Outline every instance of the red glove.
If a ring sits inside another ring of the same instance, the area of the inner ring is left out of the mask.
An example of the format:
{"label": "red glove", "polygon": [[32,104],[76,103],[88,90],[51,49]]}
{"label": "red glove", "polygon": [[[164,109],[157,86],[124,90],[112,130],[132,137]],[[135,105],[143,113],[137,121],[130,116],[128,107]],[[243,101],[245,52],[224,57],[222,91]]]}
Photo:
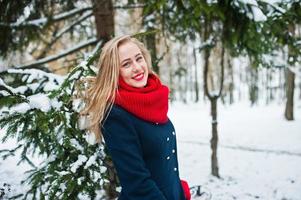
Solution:
{"label": "red glove", "polygon": [[184,180],[181,180],[181,184],[183,189],[186,200],[190,200],[191,199],[191,195],[190,190],[188,183]]}

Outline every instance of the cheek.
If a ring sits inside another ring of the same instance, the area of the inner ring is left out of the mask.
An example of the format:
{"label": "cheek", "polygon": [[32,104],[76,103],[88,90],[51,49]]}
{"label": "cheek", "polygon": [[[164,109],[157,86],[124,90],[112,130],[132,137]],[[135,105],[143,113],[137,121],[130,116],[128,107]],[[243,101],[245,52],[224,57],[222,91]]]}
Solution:
{"label": "cheek", "polygon": [[146,62],[145,61],[142,65],[144,69],[144,70],[148,72],[148,66]]}
{"label": "cheek", "polygon": [[130,70],[122,68],[119,70],[119,75],[124,79],[128,79],[126,78],[130,77],[131,73],[130,75]]}

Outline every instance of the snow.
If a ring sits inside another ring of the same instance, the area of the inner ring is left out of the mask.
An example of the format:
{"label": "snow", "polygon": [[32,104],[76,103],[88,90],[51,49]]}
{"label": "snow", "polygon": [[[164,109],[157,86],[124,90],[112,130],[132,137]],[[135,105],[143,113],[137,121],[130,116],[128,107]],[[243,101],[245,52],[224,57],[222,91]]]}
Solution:
{"label": "snow", "polygon": [[92,145],[96,144],[96,138],[94,134],[92,133],[87,133],[85,136],[85,140],[86,140],[88,144]]}
{"label": "snow", "polygon": [[74,147],[78,150],[82,152],[84,151],[84,147],[82,145],[78,144],[80,143],[75,139],[74,138],[70,140],[70,142],[72,145]]}
{"label": "snow", "polygon": [[[289,0],[236,0],[232,2],[234,6],[241,9],[241,12],[246,14],[249,18],[254,20],[256,22],[262,22],[267,20],[267,17],[271,17],[280,16],[286,13],[291,7],[293,1]],[[267,13],[263,13],[260,6],[264,6],[267,5]],[[252,6],[251,7],[251,12],[248,10],[246,5]],[[259,5],[258,2],[260,2],[264,3],[263,5]],[[240,7],[240,4],[244,5],[242,6],[243,8]]]}
{"label": "snow", "polygon": [[17,104],[11,108],[9,109],[10,113],[10,114],[17,113],[21,113],[23,114],[27,112],[28,110],[33,109],[38,109],[44,112],[49,112],[52,106],[53,105],[56,109],[59,104],[59,103],[54,100],[52,102],[46,94],[38,93],[40,94],[35,94],[27,97],[28,103],[23,103]]}
{"label": "snow", "polygon": [[284,13],[287,11],[276,4],[282,3],[282,0],[260,0],[261,2],[265,2],[267,4],[271,6],[278,11],[283,14]]}
{"label": "snow", "polygon": [[[238,1],[243,4],[252,6],[251,7],[252,13],[248,12],[246,14],[249,18],[254,20],[255,22],[259,22],[266,21],[267,19],[267,18],[260,8],[256,0],[236,0],[235,2],[234,0],[234,5],[237,7],[239,7],[239,5],[236,1]],[[244,10],[247,11],[246,7],[245,6]]]}
{"label": "snow", "polygon": [[263,12],[258,7],[254,6],[252,6],[253,15],[254,17],[254,21],[259,22],[268,20],[267,19],[267,18]]}
{"label": "snow", "polygon": [[[37,19],[26,21],[25,20],[28,16],[28,12],[30,12],[31,8],[27,6],[24,12],[24,15],[21,16],[17,21],[18,22],[8,24],[6,23],[0,22],[1,26],[2,25],[13,27],[28,26],[30,25],[33,26],[44,26],[51,19],[44,17]],[[73,9],[69,11],[52,16],[52,18],[51,20],[57,21],[65,18],[72,17],[72,16],[82,12],[91,10],[92,8],[90,5],[89,7],[77,8]]]}
{"label": "snow", "polygon": [[[236,199],[243,200],[266,199],[281,200],[285,199],[296,200],[301,200],[301,133],[301,106],[300,101],[296,101],[295,108],[295,121],[286,121],[283,116],[284,108],[284,104],[259,104],[250,108],[249,102],[241,103],[237,103],[233,105],[224,105],[218,104],[218,124],[219,144],[218,153],[219,167],[221,179],[217,179],[210,175],[210,151],[211,125],[210,106],[208,102],[204,103],[185,105],[177,102],[170,105],[169,116],[175,126],[177,139],[179,167],[181,178],[187,180],[190,186],[201,185],[204,190],[209,191],[212,196],[212,200],[225,200]],[[12,194],[18,191],[22,191],[28,186],[20,186],[19,181],[26,177],[23,172],[29,168],[26,164],[16,165],[16,158],[10,158],[0,162],[0,184],[7,183],[11,184]],[[71,170],[74,174],[80,165],[87,167],[95,163],[96,153],[89,158],[80,154],[77,161],[71,166]],[[8,148],[16,142],[10,141],[0,144],[0,149]],[[103,174],[107,168],[103,167],[98,171]],[[4,130],[0,130],[0,135],[4,135]],[[68,171],[59,173],[68,173]]]}
{"label": "snow", "polygon": [[79,155],[78,158],[78,160],[71,165],[71,172],[75,173],[80,166],[84,164],[87,160],[88,158],[84,155]]}
{"label": "snow", "polygon": [[105,173],[107,169],[105,167],[101,166],[100,168],[100,172],[101,174]]}
{"label": "snow", "polygon": [[87,169],[96,162],[96,160],[98,157],[98,152],[96,152],[93,154],[94,155],[90,157],[85,166],[84,169]]}
{"label": "snow", "polygon": [[61,110],[59,109],[61,108],[63,104],[60,100],[60,102],[55,98],[51,99],[50,100],[51,107],[52,107],[57,110]]}
{"label": "snow", "polygon": [[4,86],[2,87],[9,89],[11,92],[16,93],[17,91],[13,88],[6,84],[2,79],[1,77],[0,79],[0,86]]}
{"label": "snow", "polygon": [[181,178],[185,179],[189,182],[190,186],[197,185],[201,185],[212,194],[212,200],[221,199],[225,200],[230,199],[269,199],[280,200],[282,199],[301,200],[301,171],[299,170],[301,165],[301,112],[300,103],[296,106],[295,113],[296,120],[292,122],[285,121],[283,116],[284,106],[276,104],[267,106],[263,105],[255,107],[251,107],[246,103],[240,103],[232,106],[218,106],[218,127],[219,141],[218,156],[221,180],[210,176],[210,160],[211,152],[210,148],[211,128],[210,117],[209,113],[210,106],[197,104],[188,106],[180,104],[174,104],[169,114],[174,124],[177,131],[179,166]]}
{"label": "snow", "polygon": [[51,105],[50,100],[46,94],[34,94],[36,95],[32,95],[27,97],[29,101],[30,106],[32,109],[36,108],[34,109],[39,109],[44,112],[48,112],[51,108]]}
{"label": "snow", "polygon": [[[26,82],[28,83],[32,83],[34,79],[39,80],[45,77],[48,78],[48,82],[46,84],[44,88],[45,91],[49,91],[57,89],[63,82],[65,78],[65,76],[57,75],[52,73],[48,73],[41,70],[35,69],[8,69],[8,73],[22,74],[26,74],[30,75],[28,77],[24,76],[24,78],[27,78]],[[28,87],[33,91],[37,88],[37,84],[30,84],[26,86]]]}
{"label": "snow", "polygon": [[27,103],[19,103],[21,104],[17,104],[17,105],[12,107],[11,109],[10,107],[10,112],[13,113],[19,113],[23,114],[27,112],[27,111],[31,109],[30,105]]}

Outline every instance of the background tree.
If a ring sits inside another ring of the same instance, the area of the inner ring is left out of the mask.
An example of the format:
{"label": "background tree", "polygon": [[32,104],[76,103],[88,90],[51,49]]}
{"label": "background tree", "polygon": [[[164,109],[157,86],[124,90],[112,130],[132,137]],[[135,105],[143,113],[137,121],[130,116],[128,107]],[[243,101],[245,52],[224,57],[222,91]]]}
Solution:
{"label": "background tree", "polygon": [[[280,3],[282,2],[271,3],[264,1],[245,2],[239,1],[217,1],[213,2],[189,0],[190,1],[149,1],[145,8],[149,12],[160,14],[160,21],[162,25],[162,30],[166,35],[170,35],[183,42],[187,37],[193,40],[199,37],[203,43],[199,50],[204,51],[204,58],[205,62],[204,71],[204,89],[205,93],[211,102],[212,126],[212,137],[211,141],[212,153],[212,174],[219,177],[217,159],[217,145],[218,141],[217,132],[217,120],[216,101],[220,96],[223,86],[224,61],[223,57],[224,53],[222,55],[220,65],[220,76],[219,83],[215,84],[220,86],[217,91],[208,89],[207,81],[210,52],[220,42],[222,51],[223,52],[227,51],[233,57],[244,55],[250,57],[255,67],[263,66],[267,66],[263,58],[263,54],[271,54],[275,48],[283,47],[282,43],[275,43],[275,40],[279,40],[278,34],[285,31],[281,25],[283,23],[287,23],[288,19],[282,17],[288,15],[292,16],[296,15],[301,16],[295,9],[292,15],[288,9],[292,3],[295,4],[295,1]],[[276,30],[272,27],[281,27]]]}
{"label": "background tree", "polygon": [[[2,1],[0,8],[1,9],[0,24],[1,31],[0,36],[0,55],[6,58],[10,54],[16,52],[24,53],[30,51],[30,54],[34,59],[30,62],[23,60],[22,63],[13,64],[19,67],[27,68],[35,66],[41,66],[59,59],[66,60],[71,57],[74,61],[71,65],[79,64],[78,60],[84,58],[84,53],[83,48],[86,51],[100,40],[106,41],[114,35],[114,9],[120,9],[131,8],[121,6],[113,5],[113,1],[96,1],[92,0],[82,1],[53,1],[45,0],[41,1],[31,0],[19,2]],[[51,51],[55,51],[54,55]],[[56,53],[58,51],[61,53]]]}

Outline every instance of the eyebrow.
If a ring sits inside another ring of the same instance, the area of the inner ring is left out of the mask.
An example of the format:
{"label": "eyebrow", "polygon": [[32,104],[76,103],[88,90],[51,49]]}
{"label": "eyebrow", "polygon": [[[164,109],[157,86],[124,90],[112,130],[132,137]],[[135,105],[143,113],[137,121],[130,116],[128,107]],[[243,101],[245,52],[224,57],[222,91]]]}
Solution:
{"label": "eyebrow", "polygon": [[[135,55],[135,58],[139,56],[142,56],[142,53],[139,53]],[[126,58],[128,59],[124,59],[123,61],[120,62],[122,63],[126,61],[130,60],[130,58]]]}

